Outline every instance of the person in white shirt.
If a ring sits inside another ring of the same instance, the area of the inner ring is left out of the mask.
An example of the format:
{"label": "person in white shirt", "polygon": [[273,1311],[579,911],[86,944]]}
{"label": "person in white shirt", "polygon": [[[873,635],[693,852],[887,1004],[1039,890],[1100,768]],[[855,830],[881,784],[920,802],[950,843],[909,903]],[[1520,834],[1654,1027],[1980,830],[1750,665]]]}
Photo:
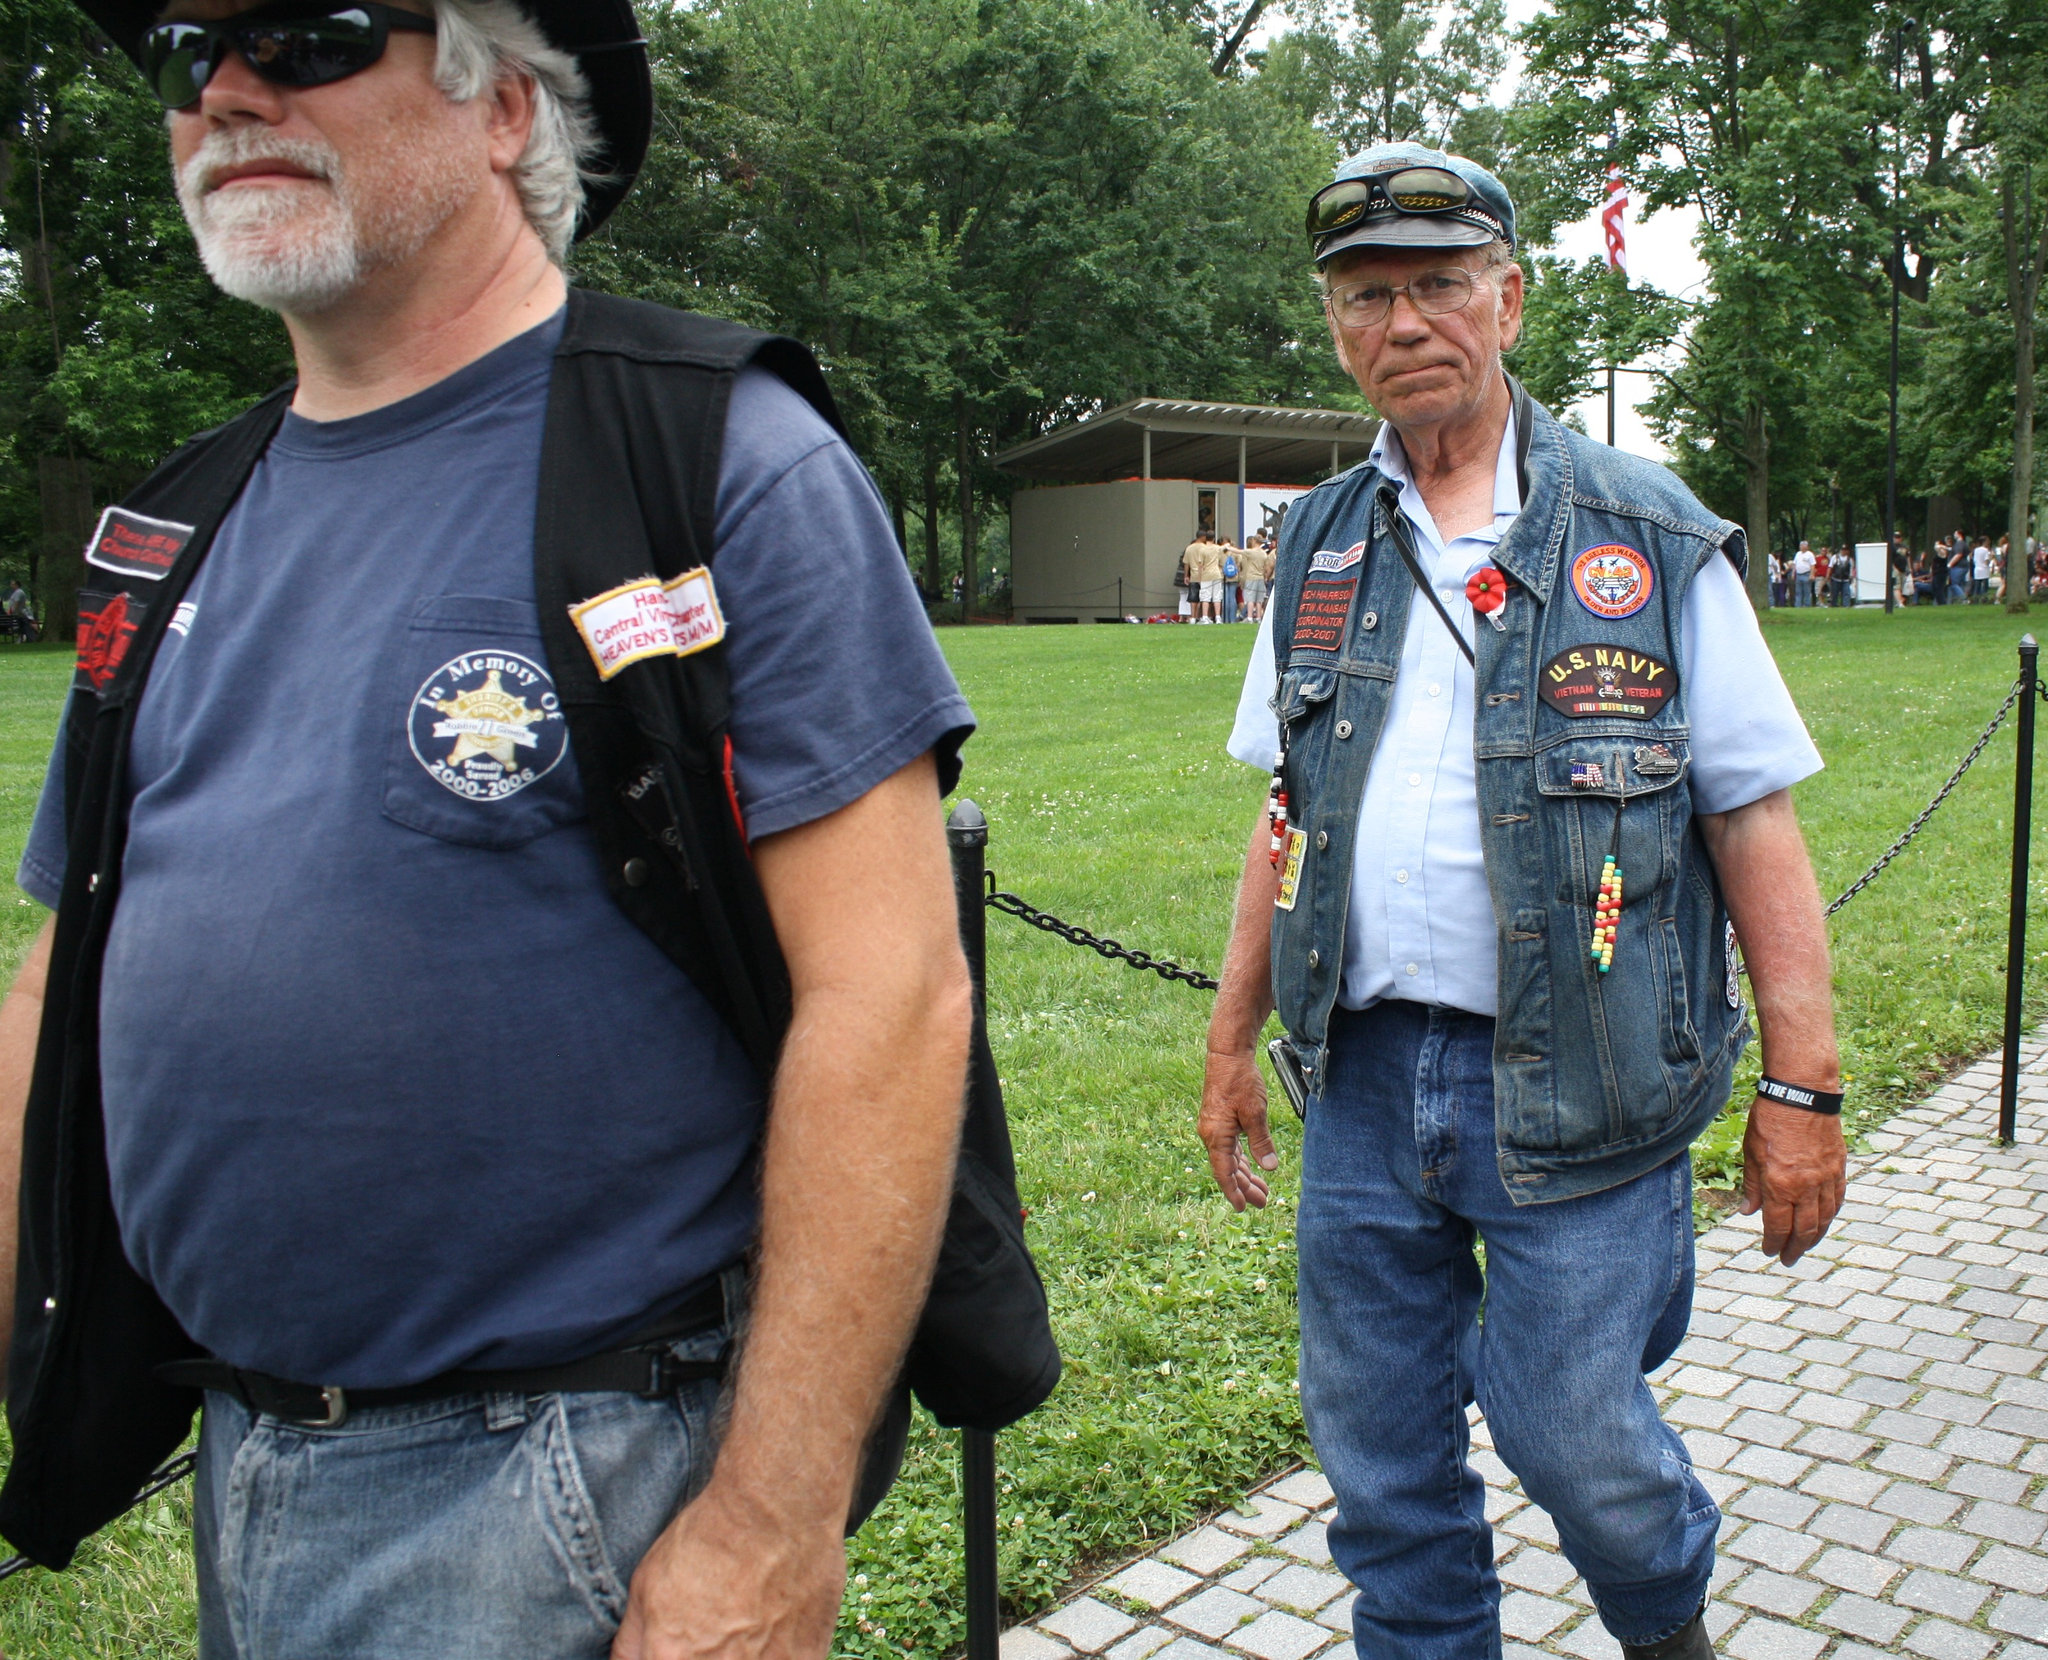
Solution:
{"label": "person in white shirt", "polygon": [[1815,563],[1815,556],[1808,542],[1802,540],[1793,561],[1795,592],[1794,605],[1801,608],[1810,607],[1814,602],[1813,584]]}

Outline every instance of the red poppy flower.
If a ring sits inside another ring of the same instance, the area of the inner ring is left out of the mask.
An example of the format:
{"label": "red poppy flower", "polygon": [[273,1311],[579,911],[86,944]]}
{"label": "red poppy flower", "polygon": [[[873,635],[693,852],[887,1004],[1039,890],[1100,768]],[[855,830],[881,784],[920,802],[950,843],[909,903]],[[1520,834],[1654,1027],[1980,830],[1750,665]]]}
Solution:
{"label": "red poppy flower", "polygon": [[1505,575],[1490,564],[1474,572],[1468,579],[1465,590],[1468,601],[1477,613],[1484,615],[1492,613],[1503,605],[1509,584]]}

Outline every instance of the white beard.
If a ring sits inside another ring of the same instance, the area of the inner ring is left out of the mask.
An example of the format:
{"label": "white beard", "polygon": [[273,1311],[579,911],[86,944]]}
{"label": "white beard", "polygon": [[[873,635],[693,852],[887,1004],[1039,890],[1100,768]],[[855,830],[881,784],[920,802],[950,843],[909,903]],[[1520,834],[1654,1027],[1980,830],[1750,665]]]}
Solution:
{"label": "white beard", "polygon": [[[429,142],[402,143],[363,163],[369,176],[402,168],[410,177],[382,200],[364,201],[338,151],[325,143],[281,138],[256,125],[212,132],[177,174],[177,192],[206,269],[223,292],[257,305],[287,314],[316,315],[343,300],[374,270],[411,259],[456,210],[474,187],[458,160]],[[221,190],[209,189],[214,174],[226,167],[258,160],[283,160],[316,176],[304,183]]]}

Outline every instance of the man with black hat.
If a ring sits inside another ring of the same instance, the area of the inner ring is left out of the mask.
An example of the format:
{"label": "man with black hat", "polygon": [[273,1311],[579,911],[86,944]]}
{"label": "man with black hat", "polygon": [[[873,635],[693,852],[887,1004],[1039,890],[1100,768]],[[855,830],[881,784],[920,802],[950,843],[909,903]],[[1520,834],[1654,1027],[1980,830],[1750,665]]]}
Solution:
{"label": "man with black hat", "polygon": [[[938,806],[973,721],[932,639],[881,504],[801,348],[700,319],[569,291],[560,262],[629,188],[652,118],[648,63],[626,0],[410,0],[407,4],[85,0],[166,105],[176,184],[208,270],[225,290],[284,315],[300,370],[290,394],[191,444],[102,523],[89,549],[78,678],[21,877],[57,913],[0,1020],[0,1128],[28,1119],[10,1413],[17,1434],[0,1529],[52,1566],[118,1507],[205,1397],[194,1508],[203,1660],[823,1657],[839,1610],[855,1475],[922,1299],[952,1180],[969,1011]],[[721,1390],[742,1313],[745,1351]]]}
{"label": "man with black hat", "polygon": [[1229,750],[1272,774],[1269,819],[1254,831],[1210,1035],[1200,1129],[1216,1179],[1233,1206],[1265,1204],[1274,1155],[1255,1046],[1275,1006],[1287,1030],[1276,1054],[1306,1100],[1299,1249],[1303,1411],[1339,1506],[1329,1548],[1358,1589],[1352,1621],[1360,1660],[1474,1660],[1500,1654],[1499,1593],[1482,1480],[1468,1462],[1468,1406],[1479,1404],[1495,1451],[1554,1522],[1559,1545],[1629,1660],[1697,1660],[1711,1653],[1704,1611],[1719,1516],[1645,1381],[1684,1337],[1694,1277],[1688,1145],[1723,1106],[1747,1031],[1736,950],[1739,933],[1762,1033],[1765,1078],[1748,1116],[1745,1209],[1763,1211],[1763,1251],[1790,1264],[1819,1239],[1841,1202],[1844,1159],[1824,920],[1787,789],[1820,765],[1746,604],[1741,529],[1706,512],[1669,472],[1568,431],[1502,371],[1522,318],[1512,202],[1494,175],[1466,160],[1404,143],[1354,157],[1311,202],[1308,225],[1336,353],[1386,422],[1371,457],[1294,503]]}

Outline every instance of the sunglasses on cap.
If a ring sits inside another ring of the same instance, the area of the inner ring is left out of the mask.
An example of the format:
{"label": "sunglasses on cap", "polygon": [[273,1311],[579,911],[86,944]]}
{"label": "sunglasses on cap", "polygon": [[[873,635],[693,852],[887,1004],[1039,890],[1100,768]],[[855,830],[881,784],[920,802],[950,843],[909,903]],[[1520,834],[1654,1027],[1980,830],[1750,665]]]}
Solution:
{"label": "sunglasses on cap", "polygon": [[391,30],[433,34],[437,28],[432,17],[364,0],[350,4],[276,4],[215,21],[168,21],[149,27],[140,42],[140,62],[146,81],[166,109],[181,110],[197,102],[227,53],[236,52],[264,79],[286,87],[307,88],[333,83],[369,68],[383,56]]}
{"label": "sunglasses on cap", "polygon": [[1322,189],[1311,199],[1306,216],[1307,235],[1317,240],[1355,224],[1377,206],[1390,206],[1402,213],[1422,215],[1446,212],[1473,205],[1474,193],[1468,181],[1449,169],[1430,166],[1406,166],[1385,172],[1341,179]]}

